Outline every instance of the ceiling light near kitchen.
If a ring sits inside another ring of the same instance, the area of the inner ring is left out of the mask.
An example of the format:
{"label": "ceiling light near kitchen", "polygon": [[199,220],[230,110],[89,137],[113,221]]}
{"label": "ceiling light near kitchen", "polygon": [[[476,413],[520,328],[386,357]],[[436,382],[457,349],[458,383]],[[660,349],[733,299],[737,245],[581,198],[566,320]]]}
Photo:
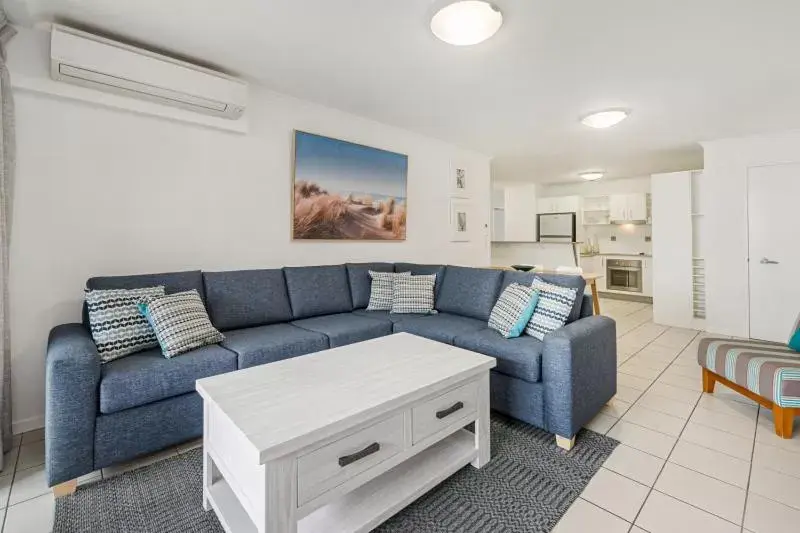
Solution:
{"label": "ceiling light near kitchen", "polygon": [[601,171],[590,171],[588,172],[583,172],[578,175],[583,179],[589,181],[595,181],[601,179],[605,174]]}
{"label": "ceiling light near kitchen", "polygon": [[622,109],[611,109],[593,113],[586,116],[581,119],[582,123],[587,126],[598,129],[609,128],[625,120],[630,115],[629,111]]}
{"label": "ceiling light near kitchen", "polygon": [[447,43],[458,46],[465,46],[477,44],[490,38],[499,30],[503,22],[503,16],[499,9],[487,2],[479,0],[466,0],[453,3],[439,10],[433,17],[431,21],[431,29],[435,36]]}

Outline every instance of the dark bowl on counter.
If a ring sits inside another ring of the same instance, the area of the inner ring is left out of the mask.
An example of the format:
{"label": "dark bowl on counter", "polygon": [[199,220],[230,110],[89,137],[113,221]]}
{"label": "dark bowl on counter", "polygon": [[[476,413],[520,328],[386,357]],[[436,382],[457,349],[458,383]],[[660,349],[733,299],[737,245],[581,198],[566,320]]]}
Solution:
{"label": "dark bowl on counter", "polygon": [[511,269],[512,268],[516,270],[526,272],[530,271],[535,267],[532,265],[511,265]]}

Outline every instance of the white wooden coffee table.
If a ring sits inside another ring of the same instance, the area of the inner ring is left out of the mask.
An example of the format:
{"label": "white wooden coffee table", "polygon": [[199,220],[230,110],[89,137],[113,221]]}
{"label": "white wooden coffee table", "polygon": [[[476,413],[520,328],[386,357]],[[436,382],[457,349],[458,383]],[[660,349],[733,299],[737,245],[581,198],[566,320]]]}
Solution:
{"label": "white wooden coffee table", "polygon": [[[405,333],[398,334],[196,381],[197,389],[204,400],[203,499],[205,510],[213,508],[228,533],[363,532],[371,530],[464,466],[483,467],[490,458],[489,371],[496,363],[493,358]],[[462,428],[475,421],[475,434]]]}

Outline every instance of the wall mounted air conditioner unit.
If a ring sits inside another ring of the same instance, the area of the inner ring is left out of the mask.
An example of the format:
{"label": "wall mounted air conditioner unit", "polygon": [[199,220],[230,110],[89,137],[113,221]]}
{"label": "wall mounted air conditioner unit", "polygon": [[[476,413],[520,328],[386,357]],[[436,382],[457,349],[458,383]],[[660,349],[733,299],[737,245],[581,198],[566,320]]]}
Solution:
{"label": "wall mounted air conditioner unit", "polygon": [[63,26],[53,25],[51,36],[51,77],[56,80],[178,107],[201,113],[233,119],[239,119],[244,112],[247,99],[247,84],[229,76],[165,56]]}

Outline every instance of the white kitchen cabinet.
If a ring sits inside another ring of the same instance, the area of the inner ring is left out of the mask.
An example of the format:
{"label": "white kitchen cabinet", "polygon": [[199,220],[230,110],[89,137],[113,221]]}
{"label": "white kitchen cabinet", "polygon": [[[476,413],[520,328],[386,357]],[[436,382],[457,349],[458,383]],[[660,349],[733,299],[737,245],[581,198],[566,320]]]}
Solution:
{"label": "white kitchen cabinet", "polygon": [[[537,221],[536,214],[537,205],[535,185],[509,185],[504,188],[504,200],[503,219],[504,227],[501,240],[508,242],[535,242],[537,237],[536,225]],[[495,230],[494,235],[499,237],[499,232]]]}
{"label": "white kitchen cabinet", "polygon": [[644,296],[653,297],[653,279],[652,258],[646,257],[642,259],[642,295]]}
{"label": "white kitchen cabinet", "polygon": [[600,266],[601,260],[601,256],[580,256],[580,265],[584,272],[589,273],[600,273],[601,268]]}
{"label": "white kitchen cabinet", "polygon": [[610,195],[609,200],[610,221],[622,221],[620,222],[630,221],[647,220],[647,195],[644,193],[636,193],[632,194],[618,194]]}
{"label": "white kitchen cabinet", "polygon": [[599,264],[598,269],[596,272],[602,276],[597,279],[596,283],[598,291],[607,291],[607,284],[606,275],[607,271],[606,266],[606,257],[602,256],[596,256]]}
{"label": "white kitchen cabinet", "polygon": [[576,214],[580,214],[581,206],[581,200],[580,196],[575,195],[573,196],[566,196],[539,198],[537,202],[537,213],[558,213],[575,212]]}

